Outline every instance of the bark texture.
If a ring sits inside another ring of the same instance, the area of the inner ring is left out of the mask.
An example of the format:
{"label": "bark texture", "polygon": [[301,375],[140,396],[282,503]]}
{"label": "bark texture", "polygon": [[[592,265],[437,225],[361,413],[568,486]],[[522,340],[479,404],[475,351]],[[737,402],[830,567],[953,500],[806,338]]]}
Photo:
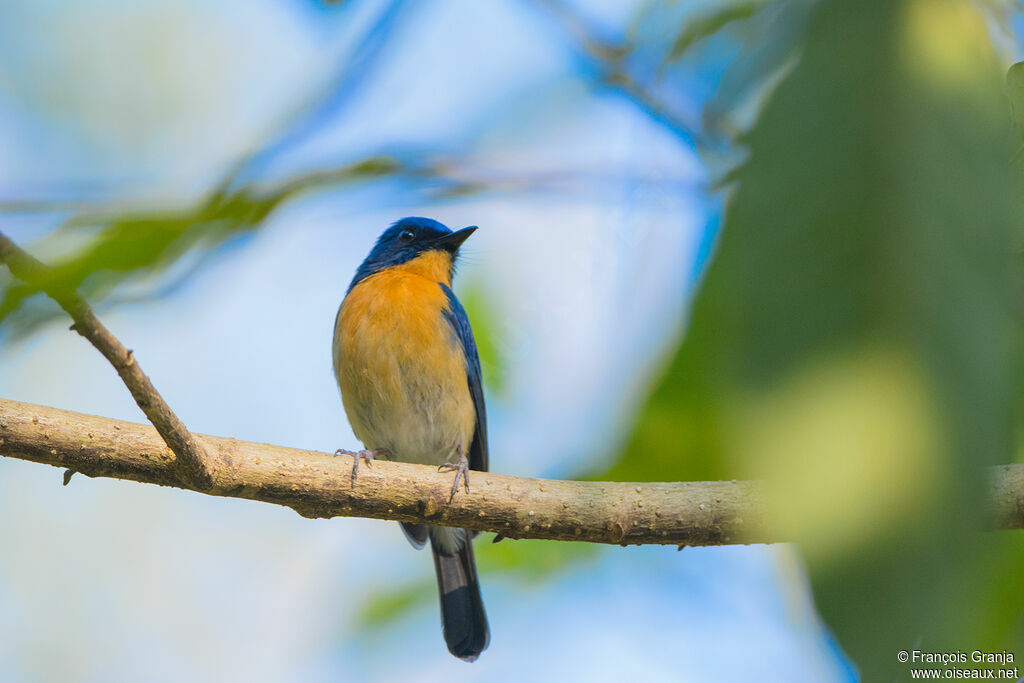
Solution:
{"label": "bark texture", "polygon": [[[451,474],[426,466],[376,460],[371,468],[361,464],[354,488],[350,480],[352,458],[226,438],[197,435],[207,454],[211,485],[199,489],[183,478],[175,456],[153,427],[8,400],[0,399],[0,455],[65,468],[65,484],[71,472],[175,487],[212,495],[247,499],[288,506],[307,518],[360,517],[435,524],[494,532],[505,537],[579,541],[612,544],[662,544],[699,546],[783,541],[763,523],[761,485],[752,481],[643,483],[561,481],[514,477],[487,472],[470,472],[470,493],[461,489],[450,502]],[[1024,465],[1013,464],[990,468],[990,530],[1024,529]]]}
{"label": "bark texture", "polygon": [[163,439],[178,456],[176,461],[182,478],[188,481],[193,488],[202,489],[213,484],[207,468],[207,457],[202,447],[167,404],[136,361],[132,350],[127,348],[101,323],[85,300],[72,289],[63,286],[48,267],[23,250],[0,232],[0,263],[5,263],[14,276],[44,292],[60,305],[74,322],[72,328],[89,341],[114,367],[139,407],[156,428]]}
{"label": "bark texture", "polygon": [[61,467],[91,477],[109,477],[195,490],[205,494],[249,499],[286,506],[309,518],[351,516],[436,524],[494,532],[509,538],[530,538],[622,544],[716,545],[734,543],[760,543],[778,541],[762,526],[758,512],[759,486],[749,482],[631,483],[560,481],[512,477],[488,472],[470,472],[470,493],[460,490],[449,503],[452,475],[427,466],[376,460],[371,468],[361,464],[354,488],[350,480],[352,458],[217,437],[194,435],[206,448],[211,485],[199,489],[182,477],[174,455],[153,427],[0,399],[0,455]]}

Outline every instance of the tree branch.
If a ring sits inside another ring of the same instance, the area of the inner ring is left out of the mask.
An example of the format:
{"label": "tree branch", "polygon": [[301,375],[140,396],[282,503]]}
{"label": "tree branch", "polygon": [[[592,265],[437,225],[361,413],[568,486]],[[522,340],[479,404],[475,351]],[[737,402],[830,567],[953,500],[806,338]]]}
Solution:
{"label": "tree branch", "polygon": [[309,518],[362,517],[435,524],[495,532],[505,537],[581,541],[615,544],[712,545],[778,541],[763,526],[758,512],[759,486],[746,482],[628,483],[559,481],[522,478],[482,472],[470,472],[470,493],[460,490],[449,503],[452,475],[427,466],[376,460],[372,467],[361,467],[354,488],[350,480],[351,458],[224,438],[201,436],[212,462],[212,485],[201,490],[181,479],[175,457],[152,427],[0,399],[0,455],[66,468],[91,477],[108,477],[194,490],[211,495],[249,499],[286,506]]}
{"label": "tree branch", "polygon": [[[350,465],[325,454],[214,437],[195,438],[172,412],[127,349],[98,320],[89,306],[76,292],[55,281],[49,269],[0,233],[0,259],[17,277],[47,293],[74,319],[74,329],[89,340],[114,366],[137,403],[156,428],[0,399],[0,455],[66,468],[65,486],[73,472],[178,487],[212,495],[251,499],[287,506],[309,518],[352,516],[427,523],[495,532],[502,537],[566,540],[619,544],[711,545],[779,541],[764,523],[761,486],[755,482],[631,483],[558,481],[518,478],[489,473],[472,473],[473,494],[460,492],[449,501],[450,477],[428,466],[382,462],[363,471],[356,484],[349,486]],[[992,468],[990,508],[992,529],[1024,529],[1024,464]]]}
{"label": "tree branch", "polygon": [[201,490],[212,485],[212,479],[203,445],[196,440],[165,402],[135,360],[132,350],[126,348],[96,317],[91,308],[74,290],[63,287],[50,276],[50,270],[0,232],[0,262],[5,263],[14,276],[43,291],[61,306],[74,321],[72,328],[92,343],[116,370],[138,405],[177,457],[175,462],[183,481],[187,481],[191,488]]}
{"label": "tree branch", "polygon": [[[494,532],[504,537],[578,541],[624,545],[635,544],[711,545],[784,541],[767,528],[762,511],[762,488],[755,482],[622,483],[539,480],[472,471],[470,475],[471,492],[459,491],[449,503],[451,475],[428,466],[382,461],[361,469],[354,488],[350,482],[351,459],[327,454],[202,435],[212,464],[212,485],[201,490],[182,480],[175,457],[152,427],[0,399],[0,455],[66,468],[91,477],[108,477],[194,490],[211,495],[248,499],[286,506],[309,518],[360,517],[435,524]],[[993,467],[990,497],[991,529],[1024,529],[1024,464]]]}

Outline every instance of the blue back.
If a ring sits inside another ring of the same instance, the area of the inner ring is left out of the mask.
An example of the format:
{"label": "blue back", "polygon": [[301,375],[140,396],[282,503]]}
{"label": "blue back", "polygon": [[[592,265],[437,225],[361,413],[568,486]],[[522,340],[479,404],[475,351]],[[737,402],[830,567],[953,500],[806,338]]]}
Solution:
{"label": "blue back", "polygon": [[449,309],[445,314],[462,346],[466,362],[468,383],[476,414],[476,428],[468,456],[470,469],[484,471],[488,470],[488,450],[486,408],[484,400],[481,365],[475,340],[467,314],[452,290],[442,283],[442,287],[448,297]]}

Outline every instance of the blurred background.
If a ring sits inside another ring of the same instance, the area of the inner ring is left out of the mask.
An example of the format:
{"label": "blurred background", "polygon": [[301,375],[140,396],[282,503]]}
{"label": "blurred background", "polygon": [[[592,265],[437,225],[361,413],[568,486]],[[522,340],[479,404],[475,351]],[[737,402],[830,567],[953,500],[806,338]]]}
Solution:
{"label": "blurred background", "polygon": [[[756,478],[768,481],[771,521],[799,544],[681,549],[478,539],[477,552],[492,631],[491,646],[473,666],[454,660],[442,644],[430,558],[411,549],[394,523],[357,519],[305,520],[286,508],[80,476],[62,488],[60,470],[0,458],[0,681],[639,680],[643,681],[902,681],[898,650],[1009,649],[1022,657],[1023,546],[1016,531],[980,535],[985,465],[1015,461],[1018,448],[1020,177],[1024,80],[1003,75],[1019,55],[1020,5],[996,0],[423,1],[192,0],[0,2],[0,230],[54,267],[54,279],[85,294],[192,431],[328,452],[358,446],[345,420],[329,360],[334,313],[358,264],[383,228],[407,214],[433,217],[453,228],[476,224],[455,282],[482,347],[493,469],[511,475],[649,481]],[[0,272],[0,397],[121,419],[145,421],[114,372],[46,297]]]}

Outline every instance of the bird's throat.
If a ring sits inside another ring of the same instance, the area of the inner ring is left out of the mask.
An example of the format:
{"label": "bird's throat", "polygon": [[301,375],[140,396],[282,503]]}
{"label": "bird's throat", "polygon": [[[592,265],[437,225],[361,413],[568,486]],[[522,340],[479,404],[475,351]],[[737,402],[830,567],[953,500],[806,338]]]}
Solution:
{"label": "bird's throat", "polygon": [[393,270],[423,277],[434,282],[440,282],[450,287],[453,273],[453,257],[449,252],[435,249],[423,252],[418,256],[400,265],[391,267]]}

